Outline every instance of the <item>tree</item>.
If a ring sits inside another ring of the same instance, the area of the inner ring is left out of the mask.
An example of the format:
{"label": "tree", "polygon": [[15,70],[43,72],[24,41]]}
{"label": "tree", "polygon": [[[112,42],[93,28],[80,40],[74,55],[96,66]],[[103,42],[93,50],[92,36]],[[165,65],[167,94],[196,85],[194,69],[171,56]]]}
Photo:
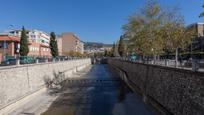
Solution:
{"label": "tree", "polygon": [[125,50],[123,39],[123,36],[120,36],[118,48],[119,55],[122,57],[124,56]]}
{"label": "tree", "polygon": [[50,47],[52,56],[54,57],[58,56],[58,48],[57,43],[56,36],[54,32],[51,32],[50,35]]}
{"label": "tree", "polygon": [[116,45],[114,41],[111,51],[111,55],[112,57],[116,56]]}
{"label": "tree", "polygon": [[108,55],[108,51],[106,49],[104,52],[104,56],[107,57]]}
{"label": "tree", "polygon": [[20,43],[20,56],[27,56],[27,55],[29,52],[28,44],[28,40],[27,33],[24,27],[22,29]]}
{"label": "tree", "polygon": [[[199,17],[203,17],[204,16],[204,12],[200,13]],[[201,6],[204,8],[204,5]]]}
{"label": "tree", "polygon": [[123,28],[125,31],[125,32],[130,38],[129,42],[134,44],[130,45],[135,47],[133,48],[135,49],[140,49],[144,55],[154,55],[159,54],[163,52],[163,49],[161,37],[159,37],[158,28],[161,26],[162,22],[163,13],[160,6],[157,2],[153,1],[148,1],[144,7],[140,11],[133,15],[129,17],[129,21],[125,26],[124,24]]}
{"label": "tree", "polygon": [[69,56],[74,57],[83,57],[83,54],[79,53],[81,52],[78,52],[71,50],[68,54]]}
{"label": "tree", "polygon": [[183,48],[187,46],[191,41],[192,37],[192,32],[186,29],[184,22],[183,16],[182,16],[178,13],[178,9],[173,9],[164,10],[157,2],[153,0],[154,1],[148,1],[144,7],[129,18],[129,20],[127,24],[123,26],[124,32],[129,36],[130,40],[129,39],[129,44],[132,48],[133,49],[138,50],[143,54],[147,56],[154,56],[159,55],[165,52],[165,51],[169,51],[173,52],[179,48]]}
{"label": "tree", "polygon": [[194,28],[186,28],[184,23],[184,19],[177,11],[179,10],[175,9],[174,10],[170,12],[166,12],[165,15],[165,19],[163,23],[163,25],[160,29],[161,36],[163,39],[164,50],[166,50],[168,52],[176,52],[175,55],[176,65],[177,67],[178,59],[178,49],[184,49],[191,43],[193,38],[194,38],[196,33],[195,32]]}

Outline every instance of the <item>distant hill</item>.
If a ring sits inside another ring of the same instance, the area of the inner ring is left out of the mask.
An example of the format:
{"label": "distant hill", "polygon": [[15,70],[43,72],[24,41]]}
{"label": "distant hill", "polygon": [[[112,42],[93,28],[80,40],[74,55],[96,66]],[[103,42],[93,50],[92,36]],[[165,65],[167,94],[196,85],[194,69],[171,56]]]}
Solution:
{"label": "distant hill", "polygon": [[85,42],[84,45],[84,49],[97,49],[105,47],[112,47],[112,44],[107,44],[96,42]]}

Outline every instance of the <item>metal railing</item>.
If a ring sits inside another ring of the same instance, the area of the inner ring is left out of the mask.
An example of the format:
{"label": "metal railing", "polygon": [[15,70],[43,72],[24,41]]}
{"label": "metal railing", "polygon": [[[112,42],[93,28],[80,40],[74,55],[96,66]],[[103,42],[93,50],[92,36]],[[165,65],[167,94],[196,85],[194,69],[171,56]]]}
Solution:
{"label": "metal railing", "polygon": [[155,65],[165,66],[170,67],[177,68],[186,69],[194,71],[197,71],[204,72],[204,59],[198,59],[186,60],[178,61],[170,59],[166,59],[154,60],[132,60],[127,58],[123,58],[117,57],[117,59],[119,59],[133,62],[138,63],[150,64]]}
{"label": "metal railing", "polygon": [[0,66],[8,66],[19,65],[32,64],[47,63],[52,63],[65,61],[76,60],[81,59],[85,59],[88,57],[68,57],[64,56],[60,57],[61,56],[54,58],[38,57],[22,56],[18,58],[16,57],[9,58],[4,61],[0,63]]}

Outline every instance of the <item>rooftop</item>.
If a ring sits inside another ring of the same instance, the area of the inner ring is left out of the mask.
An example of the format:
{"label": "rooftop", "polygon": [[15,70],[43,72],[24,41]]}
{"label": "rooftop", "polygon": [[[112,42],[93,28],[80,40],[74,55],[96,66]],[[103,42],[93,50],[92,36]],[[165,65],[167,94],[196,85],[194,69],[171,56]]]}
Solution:
{"label": "rooftop", "polygon": [[4,35],[0,35],[0,41],[13,41],[20,42],[20,38],[13,36]]}

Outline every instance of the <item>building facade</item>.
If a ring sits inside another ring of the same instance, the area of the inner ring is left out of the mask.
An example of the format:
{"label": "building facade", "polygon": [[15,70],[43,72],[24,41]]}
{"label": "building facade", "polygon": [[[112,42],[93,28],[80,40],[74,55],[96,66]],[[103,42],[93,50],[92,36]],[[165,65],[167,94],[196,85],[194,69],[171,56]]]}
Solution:
{"label": "building facade", "polygon": [[79,53],[84,54],[84,42],[83,41],[79,41],[78,52],[81,52]]}
{"label": "building facade", "polygon": [[[28,43],[29,51],[28,56],[41,57],[51,57],[51,52],[49,47],[50,37],[47,33],[37,30],[26,30],[27,32],[28,39]],[[1,61],[5,60],[5,56],[16,56],[20,47],[19,43],[21,35],[21,30],[11,30],[5,33],[0,34],[0,57],[1,57],[0,61]],[[3,46],[2,44],[4,44],[4,48]],[[7,46],[9,47],[6,47]],[[2,53],[3,52],[5,53]]]}
{"label": "building facade", "polygon": [[197,35],[196,36],[193,40],[192,44],[191,45],[190,47],[189,45],[189,50],[196,52],[204,52],[204,23],[194,23],[190,25],[186,28],[193,28],[196,32]]}
{"label": "building facade", "polygon": [[68,55],[70,51],[79,52],[82,54],[84,53],[84,43],[78,38],[80,37],[78,37],[73,33],[62,33],[62,54],[64,55]]}
{"label": "building facade", "polygon": [[57,40],[58,52],[59,56],[62,56],[62,40],[61,36],[57,36]]}
{"label": "building facade", "polygon": [[5,35],[0,35],[0,62],[4,61],[5,60],[7,56],[14,56],[14,57],[18,55],[19,51],[19,45],[20,39],[17,37]]}
{"label": "building facade", "polygon": [[[46,33],[42,31],[37,30],[33,29],[35,30],[27,30],[26,29],[29,43],[29,51],[28,56],[43,57],[51,57],[50,48],[49,49],[50,36]],[[21,30],[12,30],[8,32],[9,36],[15,36],[20,38],[21,36]]]}
{"label": "building facade", "polygon": [[49,52],[51,52],[49,46],[36,42],[29,42],[29,51],[28,56],[41,57],[51,57],[51,53]]}
{"label": "building facade", "polygon": [[[29,39],[29,41],[34,42],[40,43],[45,45],[49,46],[50,38],[50,36],[46,33],[42,31],[37,30],[33,29],[35,30],[25,30],[27,31],[27,35]],[[15,36],[20,37],[21,35],[21,30],[12,30],[7,33],[11,36]]]}

